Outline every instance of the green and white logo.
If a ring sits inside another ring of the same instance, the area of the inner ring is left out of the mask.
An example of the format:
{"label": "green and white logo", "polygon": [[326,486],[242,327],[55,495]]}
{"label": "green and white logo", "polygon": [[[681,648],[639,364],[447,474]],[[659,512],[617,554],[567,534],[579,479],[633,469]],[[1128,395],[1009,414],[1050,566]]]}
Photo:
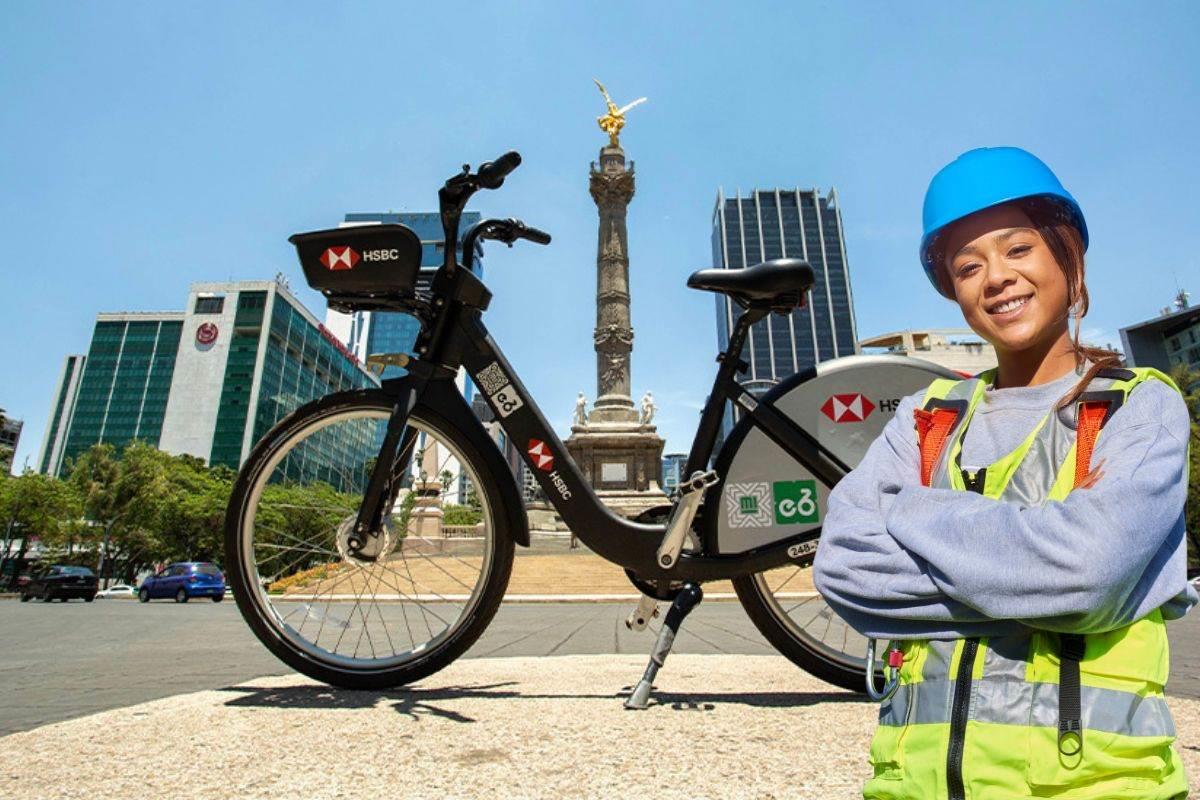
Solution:
{"label": "green and white logo", "polygon": [[779,481],[773,483],[774,514],[776,524],[785,525],[817,522],[819,518],[815,480],[801,480],[799,481]]}
{"label": "green and white logo", "polygon": [[730,483],[725,489],[725,504],[728,522],[731,527],[768,527],[771,523],[771,505],[770,486],[765,482]]}

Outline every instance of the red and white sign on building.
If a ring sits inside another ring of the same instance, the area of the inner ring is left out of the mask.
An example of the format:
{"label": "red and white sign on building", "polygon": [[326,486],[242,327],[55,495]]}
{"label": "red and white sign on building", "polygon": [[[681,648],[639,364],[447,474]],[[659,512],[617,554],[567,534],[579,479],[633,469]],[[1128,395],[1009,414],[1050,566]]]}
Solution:
{"label": "red and white sign on building", "polygon": [[211,345],[217,340],[219,333],[218,327],[210,321],[202,324],[198,327],[195,335],[197,343],[204,345]]}
{"label": "red and white sign on building", "polygon": [[352,269],[360,260],[360,254],[349,246],[338,246],[328,248],[320,257],[320,262],[332,271]]}
{"label": "red and white sign on building", "polygon": [[836,394],[827,399],[820,409],[827,417],[837,423],[862,422],[870,415],[875,408],[873,403],[860,393],[848,393],[846,394]]}

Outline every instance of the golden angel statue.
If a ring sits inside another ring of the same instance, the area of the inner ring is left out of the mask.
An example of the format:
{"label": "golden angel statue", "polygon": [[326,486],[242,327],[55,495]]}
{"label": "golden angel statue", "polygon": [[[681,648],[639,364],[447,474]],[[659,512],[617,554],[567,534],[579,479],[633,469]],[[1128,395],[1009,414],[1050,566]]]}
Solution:
{"label": "golden angel statue", "polygon": [[647,97],[642,97],[620,108],[612,101],[603,85],[598,79],[594,80],[605,100],[607,107],[607,113],[597,118],[598,126],[610,136],[610,146],[619,147],[618,135],[625,124],[625,113],[636,106],[646,101]]}

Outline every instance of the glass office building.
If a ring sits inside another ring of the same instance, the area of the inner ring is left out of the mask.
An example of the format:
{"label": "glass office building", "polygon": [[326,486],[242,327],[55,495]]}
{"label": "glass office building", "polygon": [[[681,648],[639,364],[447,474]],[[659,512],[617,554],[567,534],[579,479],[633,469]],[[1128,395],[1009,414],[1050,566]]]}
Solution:
{"label": "glass office building", "polygon": [[[188,453],[213,464],[238,468],[258,439],[277,421],[303,403],[332,392],[375,385],[375,379],[342,344],[309,313],[280,281],[193,284],[186,311],[161,314],[99,314],[87,356],[69,356],[63,370],[40,462],[44,473],[59,475],[73,458],[98,442],[120,446],[139,439],[170,453]],[[359,443],[347,442],[340,458],[357,457]]]}
{"label": "glass office building", "polygon": [[49,428],[56,440],[63,434],[61,447],[43,453],[42,463],[53,462],[52,474],[58,474],[64,463],[74,459],[96,443],[107,442],[122,444],[137,439],[156,444],[161,436],[183,323],[183,312],[102,314],[98,315],[88,355],[68,357],[65,375],[74,376],[82,366],[74,392],[68,383],[61,383],[56,394],[56,414],[51,418]]}
{"label": "glass office building", "polygon": [[[718,268],[737,269],[783,257],[804,259],[812,266],[815,279],[806,307],[784,316],[773,314],[751,327],[743,355],[751,368],[739,380],[753,392],[762,393],[789,375],[820,362],[856,353],[857,336],[852,294],[840,210],[835,188],[823,197],[817,189],[755,190],[746,198],[738,191],[732,198],[719,191],[712,219],[713,264]],[[730,332],[740,310],[730,298],[719,294],[715,296],[719,348],[727,348]],[[732,416],[727,416],[725,431],[732,425]]]}
{"label": "glass office building", "polygon": [[38,471],[44,474],[59,475],[65,450],[68,424],[73,415],[74,404],[79,392],[86,356],[80,354],[66,356],[54,397],[51,417],[47,426],[38,463]]}
{"label": "glass office building", "polygon": [[[413,353],[416,339],[419,333],[419,322],[411,316],[401,313],[377,312],[362,312],[346,314],[330,310],[326,317],[326,323],[362,361],[372,353]],[[422,269],[432,269],[442,265],[444,258],[444,236],[439,215],[435,213],[389,213],[347,213],[342,226],[351,226],[379,224],[402,224],[412,229],[422,242]],[[460,261],[462,257],[462,237],[473,225],[481,220],[480,212],[466,211],[463,215],[460,227],[457,255]],[[482,278],[482,247],[477,244],[471,272]],[[388,378],[403,376],[407,372],[400,367],[388,366],[381,377]],[[464,377],[462,381],[465,396],[469,402],[472,396],[471,381]]]}
{"label": "glass office building", "polygon": [[[738,269],[776,258],[800,258],[811,264],[816,278],[806,307],[783,317],[774,314],[753,326],[746,346],[750,370],[746,382],[770,385],[802,368],[825,360],[855,353],[856,332],[852,296],[836,190],[831,189],[827,197],[822,197],[818,190],[755,190],[748,198],[719,195],[714,212],[712,238],[714,265],[724,269]],[[726,296],[716,295],[719,342],[725,348],[738,308]]]}

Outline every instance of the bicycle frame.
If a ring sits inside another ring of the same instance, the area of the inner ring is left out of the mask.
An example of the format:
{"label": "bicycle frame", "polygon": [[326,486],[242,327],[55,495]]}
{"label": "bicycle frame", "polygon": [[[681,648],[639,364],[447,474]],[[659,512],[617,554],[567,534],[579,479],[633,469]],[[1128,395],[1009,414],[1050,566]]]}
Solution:
{"label": "bicycle frame", "polygon": [[[412,437],[406,419],[432,381],[453,381],[460,366],[465,367],[492,408],[503,431],[521,450],[526,464],[570,530],[593,551],[647,582],[700,582],[737,577],[812,558],[811,548],[791,548],[819,537],[819,527],[735,556],[686,551],[668,570],[661,567],[656,557],[666,526],[629,521],[608,509],[595,493],[483,324],[482,315],[492,296],[475,275],[457,263],[457,247],[446,247],[444,263],[433,275],[430,296],[395,299],[394,310],[414,312],[424,323],[415,348],[417,358],[407,361],[408,377],[382,381],[383,390],[395,398],[395,408],[357,518],[355,550],[361,547],[361,537],[373,535],[399,487],[398,477],[406,469]],[[686,475],[707,470],[727,402],[735,402],[746,414],[746,419],[831,488],[851,469],[771,403],[778,391],[808,377],[808,372],[794,377],[761,398],[755,398],[735,380],[735,373],[748,368],[740,355],[750,325],[770,314],[770,307],[750,304],[738,319],[725,352],[718,356],[719,368],[688,457]],[[467,200],[477,188],[495,188],[500,184],[484,185],[464,167],[464,173],[449,180],[439,194],[445,242],[457,242],[459,222]],[[445,402],[465,402],[457,392],[438,392]],[[470,248],[487,223],[479,223],[467,237]],[[520,161],[518,156],[503,165],[505,175]]]}
{"label": "bicycle frame", "polygon": [[[447,282],[441,274],[434,279],[434,306],[442,296],[444,311],[431,327],[431,337],[418,339],[418,349],[442,354],[435,362],[422,358],[408,363],[408,377],[383,381],[383,389],[396,398],[396,412],[389,424],[389,433],[399,437],[410,409],[416,405],[430,381],[452,381],[459,365],[464,366],[492,408],[498,422],[510,439],[523,449],[523,459],[566,524],[592,551],[647,581],[706,581],[731,578],[805,559],[789,557],[789,547],[819,537],[819,528],[745,553],[723,556],[684,552],[675,566],[666,570],[659,567],[655,555],[664,533],[664,525],[638,523],[621,517],[606,507],[589,485],[483,323],[482,313],[491,296],[474,275],[461,269]],[[749,325],[766,315],[763,309],[750,309],[738,320],[728,350],[719,357],[720,366],[688,458],[688,471],[705,469],[712,453],[726,401],[737,402],[754,425],[831,487],[850,469],[769,402],[770,395],[757,400],[734,379],[735,371],[746,368],[739,356]],[[369,506],[370,490],[364,500],[364,510]],[[460,393],[439,393],[443,398]],[[536,455],[529,452],[540,444]]]}

